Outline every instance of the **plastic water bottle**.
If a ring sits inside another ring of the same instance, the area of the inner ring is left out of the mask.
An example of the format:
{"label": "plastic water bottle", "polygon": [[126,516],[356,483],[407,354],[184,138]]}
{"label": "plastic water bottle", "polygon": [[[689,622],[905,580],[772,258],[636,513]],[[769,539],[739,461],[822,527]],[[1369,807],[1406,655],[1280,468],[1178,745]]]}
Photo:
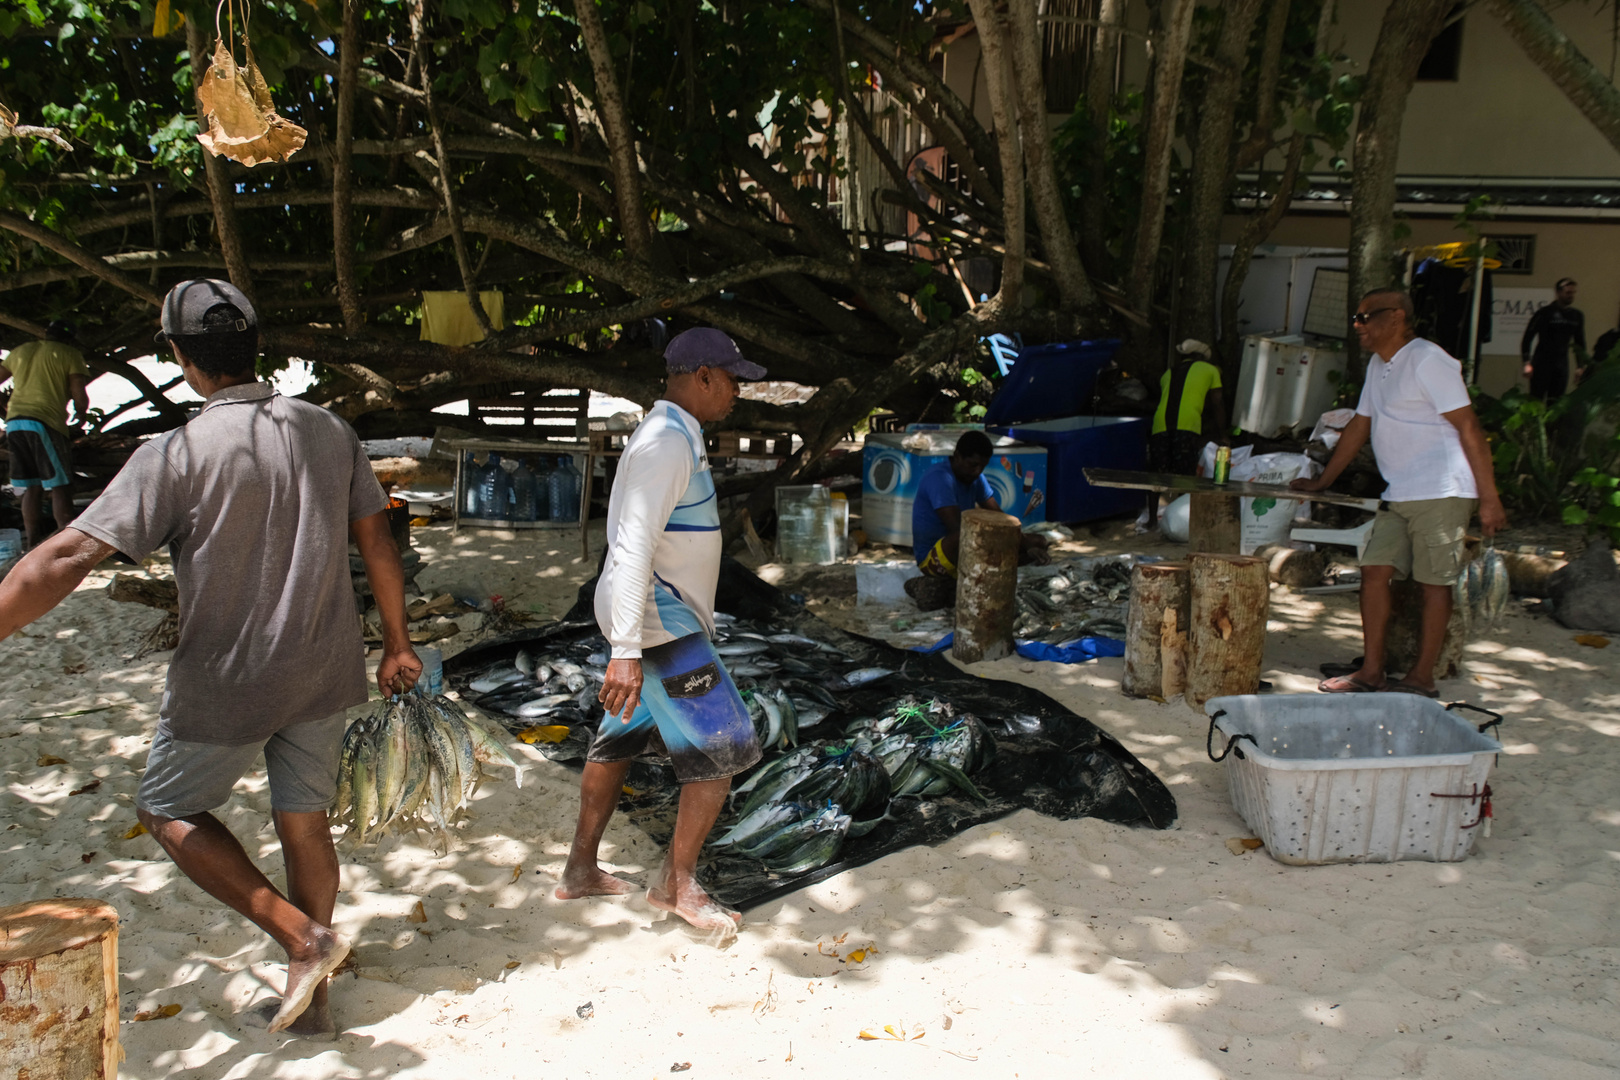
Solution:
{"label": "plastic water bottle", "polygon": [[537,520],[537,487],[535,475],[519,460],[511,475],[512,505],[512,516],[515,521],[531,522]]}
{"label": "plastic water bottle", "polygon": [[486,520],[509,520],[511,516],[510,504],[511,494],[510,478],[503,468],[498,454],[492,453],[486,466],[479,487],[479,516]]}
{"label": "plastic water bottle", "polygon": [[559,465],[548,479],[550,520],[557,521],[577,520],[580,496],[579,474],[567,456],[559,457]]}
{"label": "plastic water bottle", "polygon": [[547,521],[551,519],[550,508],[549,480],[554,471],[548,464],[547,459],[543,458],[536,458],[533,472],[535,501],[535,514],[533,521]]}
{"label": "plastic water bottle", "polygon": [[437,647],[419,647],[416,652],[423,665],[422,672],[416,685],[417,691],[425,696],[440,695],[443,691],[442,653]]}
{"label": "plastic water bottle", "polygon": [[467,451],[465,457],[462,473],[462,482],[464,490],[461,495],[463,502],[462,512],[466,517],[479,517],[480,501],[479,491],[483,476],[483,470],[475,462],[473,452]]}

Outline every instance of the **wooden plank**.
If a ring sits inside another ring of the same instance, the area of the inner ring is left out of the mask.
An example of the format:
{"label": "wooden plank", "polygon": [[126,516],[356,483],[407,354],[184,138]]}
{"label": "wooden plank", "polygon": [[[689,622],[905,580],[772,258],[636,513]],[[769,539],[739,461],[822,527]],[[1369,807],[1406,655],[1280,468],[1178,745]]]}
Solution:
{"label": "wooden plank", "polygon": [[1375,511],[1388,508],[1382,499],[1360,497],[1329,492],[1302,493],[1286,486],[1233,480],[1218,486],[1211,478],[1181,475],[1086,467],[1083,471],[1088,482],[1095,486],[1156,491],[1173,495],[1196,493],[1222,494],[1229,496],[1298,499]]}

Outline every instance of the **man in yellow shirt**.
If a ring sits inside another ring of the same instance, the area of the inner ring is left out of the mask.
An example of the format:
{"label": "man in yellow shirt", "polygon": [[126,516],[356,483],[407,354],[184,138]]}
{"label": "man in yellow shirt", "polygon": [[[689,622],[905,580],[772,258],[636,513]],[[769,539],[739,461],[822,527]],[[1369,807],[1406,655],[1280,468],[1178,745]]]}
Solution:
{"label": "man in yellow shirt", "polygon": [[6,416],[6,441],[10,459],[10,483],[22,489],[21,506],[27,544],[31,548],[49,532],[42,516],[42,491],[50,492],[52,512],[57,528],[65,528],[73,518],[71,455],[66,407],[71,398],[75,411],[70,424],[81,425],[90,411],[86,388],[90,375],[82,353],[72,342],[73,328],[60,320],[49,325],[45,340],[26,343],[8,353],[0,367],[0,383],[11,379],[13,388]]}
{"label": "man in yellow shirt", "polygon": [[[1212,349],[1205,343],[1189,337],[1177,347],[1179,361],[1161,377],[1159,402],[1155,412],[1148,442],[1149,465],[1154,472],[1195,475],[1199,455],[1206,442],[1205,429],[1213,431],[1217,437],[1224,435],[1226,424],[1220,370],[1210,359]],[[1159,494],[1151,491],[1148,497],[1148,528],[1156,524]]]}

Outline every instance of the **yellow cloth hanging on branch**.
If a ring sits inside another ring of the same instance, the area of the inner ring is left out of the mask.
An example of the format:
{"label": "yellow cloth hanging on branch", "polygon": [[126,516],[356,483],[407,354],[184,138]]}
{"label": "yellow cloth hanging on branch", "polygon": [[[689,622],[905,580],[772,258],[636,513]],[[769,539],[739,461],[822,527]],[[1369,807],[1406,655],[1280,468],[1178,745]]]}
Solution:
{"label": "yellow cloth hanging on branch", "polygon": [[[464,346],[481,341],[485,336],[472,310],[471,304],[465,291],[424,291],[420,340],[451,346]],[[481,290],[479,294],[483,308],[493,328],[499,331],[504,329],[504,295],[501,291]]]}
{"label": "yellow cloth hanging on branch", "polygon": [[273,161],[285,162],[304,145],[307,133],[304,129],[280,117],[275,111],[268,89],[244,33],[245,66],[238,66],[223,38],[218,40],[211,64],[197,93],[209,129],[196,137],[214,156],[224,156],[248,166]]}

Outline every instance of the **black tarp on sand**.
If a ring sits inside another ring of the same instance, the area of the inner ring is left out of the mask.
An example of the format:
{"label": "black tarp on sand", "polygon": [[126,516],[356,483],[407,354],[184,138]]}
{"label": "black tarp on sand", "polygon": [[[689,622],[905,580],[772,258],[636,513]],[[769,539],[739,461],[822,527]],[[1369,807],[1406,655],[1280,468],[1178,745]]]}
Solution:
{"label": "black tarp on sand", "polygon": [[[957,796],[894,800],[890,818],[866,835],[846,842],[836,862],[799,876],[782,877],[740,858],[716,858],[700,867],[700,881],[722,903],[744,910],[910,845],[932,845],[975,825],[1027,808],[1061,819],[1091,816],[1115,823],[1167,828],[1176,820],[1176,803],[1165,785],[1109,734],[1038,691],[1016,683],[988,680],[964,673],[941,656],[918,654],[832,628],[730,558],[723,563],[715,608],[746,621],[800,634],[835,646],[859,666],[885,667],[901,674],[837,695],[841,713],[804,734],[804,739],[838,737],[844,719],[881,714],[889,703],[906,694],[944,699],[988,724],[1000,748],[994,762],[972,777],[988,803]],[[559,623],[498,638],[444,662],[448,679],[464,693],[469,675],[524,648],[543,653],[547,645],[601,640],[592,612],[595,579],[582,586],[577,604]],[[671,837],[678,788],[669,769],[654,759],[636,764],[626,785],[637,793],[622,800],[620,808],[661,845]],[[554,760],[579,765],[595,724],[574,730],[564,742],[535,746]]]}

